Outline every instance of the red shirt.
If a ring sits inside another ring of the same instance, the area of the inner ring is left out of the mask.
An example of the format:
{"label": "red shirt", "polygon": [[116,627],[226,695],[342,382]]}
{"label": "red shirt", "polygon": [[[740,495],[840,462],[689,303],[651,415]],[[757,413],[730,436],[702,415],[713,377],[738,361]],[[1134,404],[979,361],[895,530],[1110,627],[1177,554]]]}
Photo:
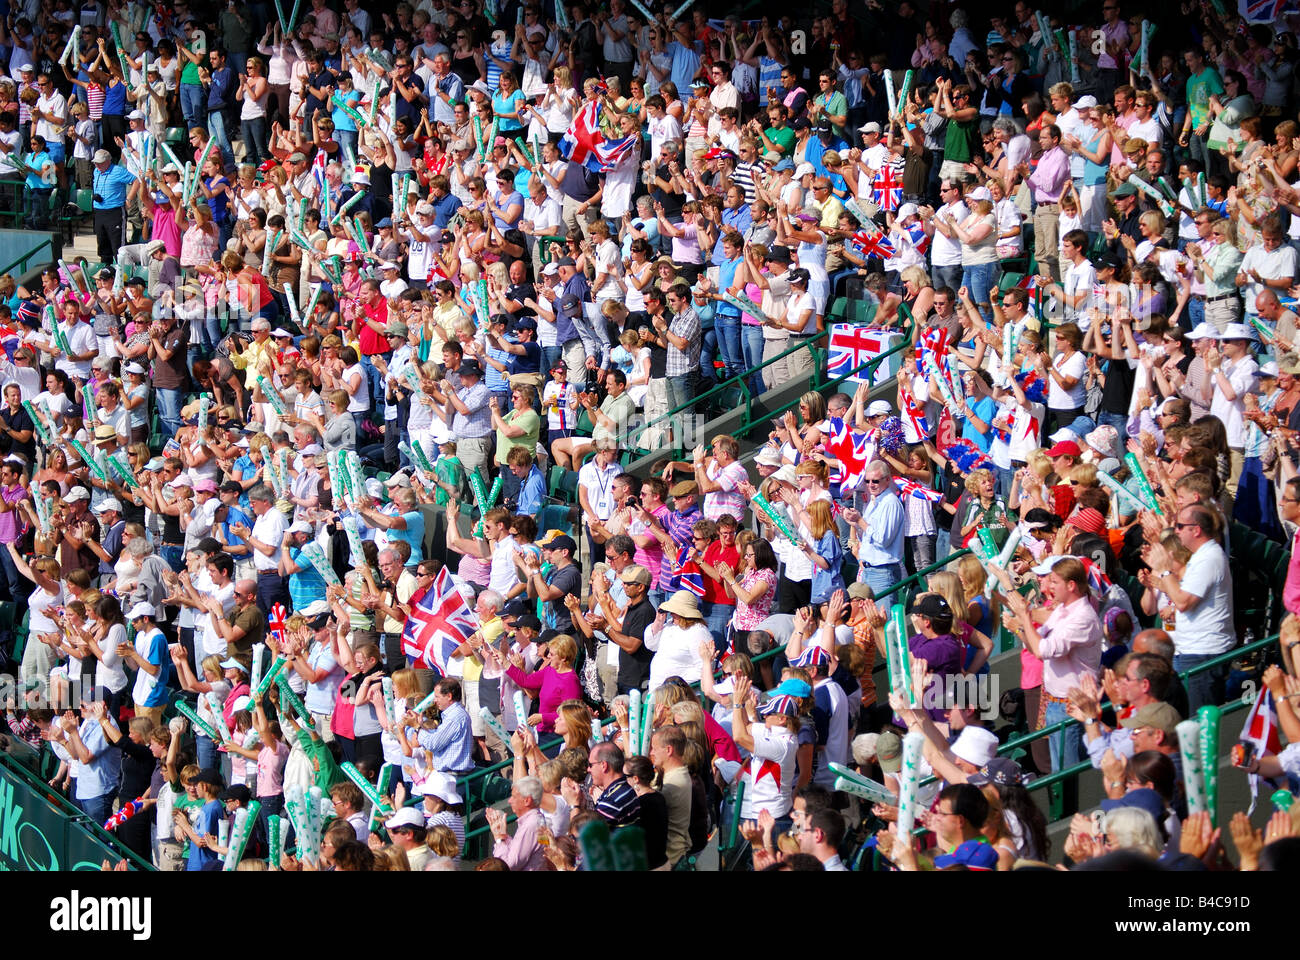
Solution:
{"label": "red shirt", "polygon": [[[740,566],[740,554],[734,543],[728,548],[724,548],[721,540],[714,540],[706,550],[704,556],[706,564],[715,567],[720,563],[726,563],[734,570]],[[727,605],[735,605],[735,599],[727,595],[724,587],[720,581],[704,575],[703,579],[705,588],[705,599],[710,602]]]}
{"label": "red shirt", "polygon": [[[389,347],[386,339],[363,321],[360,325],[359,340],[362,355],[371,355],[388,353]],[[386,327],[388,315],[387,301],[381,297],[376,306],[364,305],[363,310],[365,319],[373,321]]]}

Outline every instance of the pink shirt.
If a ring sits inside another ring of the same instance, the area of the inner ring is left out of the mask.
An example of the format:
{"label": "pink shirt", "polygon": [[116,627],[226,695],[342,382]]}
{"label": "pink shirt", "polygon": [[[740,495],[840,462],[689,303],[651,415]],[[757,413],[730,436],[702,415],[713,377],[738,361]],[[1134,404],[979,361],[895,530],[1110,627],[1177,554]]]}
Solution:
{"label": "pink shirt", "polygon": [[276,742],[275,749],[264,745],[258,754],[257,765],[257,785],[256,794],[259,798],[280,795],[283,791],[284,770],[290,751],[286,743],[282,740]]}
{"label": "pink shirt", "polygon": [[1057,605],[1046,622],[1039,629],[1040,640],[1039,652],[1043,661],[1043,689],[1053,697],[1066,698],[1071,689],[1080,686],[1083,675],[1098,676],[1103,633],[1100,621],[1089,597],[1085,596],[1071,603]]}
{"label": "pink shirt", "polygon": [[720,467],[715,459],[707,466],[706,473],[709,480],[718,484],[721,490],[705,494],[703,511],[705,518],[715,521],[727,513],[739,520],[744,516],[745,506],[745,499],[738,489],[738,484],[750,480],[746,469],[739,461],[733,461],[725,467]]}
{"label": "pink shirt", "polygon": [[1300,613],[1300,530],[1293,540],[1293,548],[1289,564],[1287,577],[1284,585],[1283,596],[1284,607],[1291,613]]}

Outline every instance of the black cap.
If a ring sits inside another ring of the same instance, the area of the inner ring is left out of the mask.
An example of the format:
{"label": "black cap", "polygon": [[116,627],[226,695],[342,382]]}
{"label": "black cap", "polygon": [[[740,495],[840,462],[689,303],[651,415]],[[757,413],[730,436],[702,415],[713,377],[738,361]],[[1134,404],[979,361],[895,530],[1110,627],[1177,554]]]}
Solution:
{"label": "black cap", "polygon": [[833,129],[830,123],[824,121],[819,123],[813,128],[815,133],[819,135],[830,135],[833,133]]}
{"label": "black cap", "polygon": [[476,360],[471,359],[462,361],[456,372],[460,375],[471,375],[480,378],[484,376],[482,368]]}
{"label": "black cap", "polygon": [[524,330],[537,331],[537,326],[536,321],[528,317],[524,317],[515,321],[512,329],[516,331]]}
{"label": "black cap", "polygon": [[560,304],[561,309],[567,311],[573,311],[579,309],[582,302],[580,297],[575,294],[568,294],[561,299]]}
{"label": "black cap", "polygon": [[251,792],[246,785],[236,783],[226,788],[221,794],[219,798],[222,802],[233,800],[237,801],[246,806],[251,802]]}
{"label": "black cap", "polygon": [[242,494],[243,490],[242,485],[237,481],[231,480],[222,483],[218,489],[220,493]]}
{"label": "black cap", "polygon": [[927,593],[914,600],[910,606],[909,613],[937,620],[946,620],[951,622],[953,615],[952,609],[944,597],[936,593]]}
{"label": "black cap", "polygon": [[557,267],[567,266],[570,267],[575,267],[576,265],[575,261],[570,257],[562,257],[555,261]]}
{"label": "black cap", "polygon": [[791,129],[797,131],[810,128],[810,123],[805,117],[798,117],[791,124]]}
{"label": "black cap", "polygon": [[791,253],[789,249],[782,245],[774,245],[768,251],[765,259],[768,261],[786,263],[791,263]]}
{"label": "black cap", "polygon": [[533,614],[525,614],[519,615],[515,625],[517,629],[526,628],[534,631],[540,633],[542,628],[540,620]]}
{"label": "black cap", "polygon": [[576,543],[570,536],[561,534],[546,543],[542,544],[542,549],[550,550],[567,549],[571,557],[576,551]]}

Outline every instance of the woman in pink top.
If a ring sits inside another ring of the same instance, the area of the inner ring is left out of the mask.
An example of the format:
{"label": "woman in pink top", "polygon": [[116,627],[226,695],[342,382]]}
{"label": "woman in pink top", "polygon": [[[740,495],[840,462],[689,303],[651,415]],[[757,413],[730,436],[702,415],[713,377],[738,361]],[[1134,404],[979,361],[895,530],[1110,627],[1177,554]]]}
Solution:
{"label": "woman in pink top", "polygon": [[777,573],[777,561],[770,542],[763,538],[753,538],[743,546],[741,564],[736,572],[724,564],[718,568],[726,592],[737,600],[732,622],[734,632],[738,634],[756,630],[770,612],[776,593]]}
{"label": "woman in pink top", "polygon": [[261,805],[261,821],[264,827],[270,815],[279,814],[283,808],[284,799],[283,794],[284,772],[290,750],[283,739],[279,723],[268,721],[260,701],[253,710],[253,721],[261,742],[247,749],[228,742],[225,749],[257,762],[257,779],[255,793]]}
{"label": "woman in pink top", "polygon": [[532,715],[527,719],[530,725],[536,725],[541,732],[553,732],[559,706],[563,701],[582,698],[582,688],[573,666],[577,653],[577,644],[571,636],[561,634],[550,639],[544,658],[544,666],[531,673],[525,673],[523,655],[512,652],[506,674],[522,689],[539,697],[540,713]]}
{"label": "woman in pink top", "polygon": [[171,163],[162,168],[161,178],[156,172],[149,172],[148,177],[154,188],[142,194],[145,210],[151,219],[150,240],[162,240],[168,256],[179,256],[181,252],[181,225],[185,220],[181,211],[180,174]]}

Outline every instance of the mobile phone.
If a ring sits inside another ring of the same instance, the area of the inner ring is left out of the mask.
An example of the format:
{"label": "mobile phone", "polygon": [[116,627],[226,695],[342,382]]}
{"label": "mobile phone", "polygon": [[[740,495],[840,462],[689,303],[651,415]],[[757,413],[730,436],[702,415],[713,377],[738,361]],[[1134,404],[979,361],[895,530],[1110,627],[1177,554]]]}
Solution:
{"label": "mobile phone", "polygon": [[1230,753],[1231,762],[1234,767],[1242,768],[1249,765],[1255,755],[1255,743],[1243,740],[1232,746]]}

